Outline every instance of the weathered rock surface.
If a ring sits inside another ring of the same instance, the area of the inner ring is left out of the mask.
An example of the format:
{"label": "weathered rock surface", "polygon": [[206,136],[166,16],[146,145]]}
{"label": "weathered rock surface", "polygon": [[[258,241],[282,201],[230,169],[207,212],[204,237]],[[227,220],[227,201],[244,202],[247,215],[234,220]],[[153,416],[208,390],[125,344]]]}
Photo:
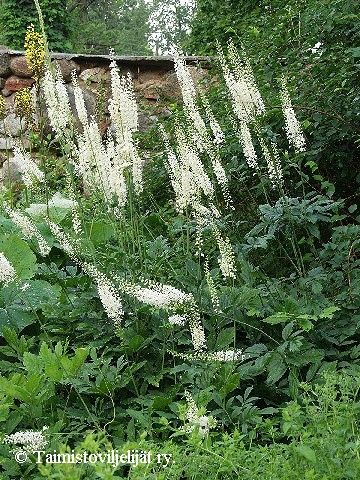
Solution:
{"label": "weathered rock surface", "polygon": [[71,80],[71,75],[73,71],[75,71],[77,75],[80,71],[80,67],[77,63],[72,60],[68,59],[56,59],[58,60],[54,60],[54,61],[59,67],[65,82],[70,82]]}
{"label": "weathered rock surface", "polygon": [[10,64],[10,55],[9,55],[5,53],[0,55],[0,76],[4,77],[9,75],[11,73]]}
{"label": "weathered rock surface", "polygon": [[[134,83],[134,87],[139,109],[139,131],[145,131],[154,126],[163,117],[171,115],[170,110],[165,106],[174,101],[181,101],[181,92],[174,70],[173,57],[119,57],[115,57],[121,76],[130,73]],[[108,108],[108,102],[111,91],[109,66],[113,58],[109,56],[84,55],[55,53],[51,60],[57,63],[62,73],[69,96],[72,111],[77,119],[74,95],[74,89],[71,83],[71,75],[74,69],[79,77],[79,84],[83,91],[86,106],[88,110],[89,116],[94,115],[96,110],[102,110],[100,129],[103,135],[110,124]],[[34,83],[23,52],[13,51],[6,47],[0,47],[0,91],[5,100],[7,108],[7,115],[5,119],[5,129],[0,121],[0,183],[2,178],[6,178],[7,167],[3,161],[7,156],[6,150],[10,150],[23,134],[22,142],[25,146],[29,146],[27,132],[23,133],[20,123],[14,112],[14,100],[16,92],[25,87],[31,87]],[[205,79],[205,88],[207,69],[211,59],[207,57],[186,58],[195,83]],[[16,168],[10,160],[11,176],[16,176]],[[49,121],[45,120],[45,133],[51,132]],[[76,127],[82,128],[78,120]]]}
{"label": "weathered rock surface", "polygon": [[21,119],[14,114],[16,113],[9,113],[5,118],[3,122],[0,122],[0,133],[9,136],[13,137],[17,137],[21,134],[21,130],[25,128],[24,124],[22,127],[20,120]]}
{"label": "weathered rock surface", "polygon": [[21,78],[13,75],[9,77],[8,77],[5,83],[5,85],[4,89],[11,93],[11,92],[15,92],[22,89],[23,88],[32,86],[34,82],[34,80],[30,78]]}
{"label": "weathered rock surface", "polygon": [[31,78],[32,74],[28,66],[25,56],[16,56],[18,57],[13,57],[10,62],[10,68],[13,74],[19,77],[27,78]]}

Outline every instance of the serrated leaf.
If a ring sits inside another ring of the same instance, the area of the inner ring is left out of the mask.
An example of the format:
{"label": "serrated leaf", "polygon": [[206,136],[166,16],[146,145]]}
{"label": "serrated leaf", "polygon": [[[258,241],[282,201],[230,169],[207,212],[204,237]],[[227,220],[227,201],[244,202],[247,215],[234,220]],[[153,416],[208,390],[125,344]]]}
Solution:
{"label": "serrated leaf", "polygon": [[279,312],[266,318],[261,321],[274,325],[287,322],[293,319],[293,315],[289,313],[285,312]]}

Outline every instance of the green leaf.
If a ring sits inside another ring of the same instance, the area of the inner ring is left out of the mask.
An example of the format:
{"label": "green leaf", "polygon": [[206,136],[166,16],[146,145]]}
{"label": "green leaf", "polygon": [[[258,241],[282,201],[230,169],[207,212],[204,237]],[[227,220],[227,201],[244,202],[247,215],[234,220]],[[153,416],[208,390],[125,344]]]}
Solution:
{"label": "green leaf", "polygon": [[357,209],[357,204],[352,204],[348,209],[349,213],[351,213],[351,214],[355,212]]}
{"label": "green leaf", "polygon": [[307,460],[312,463],[315,463],[316,461],[316,456],[314,450],[309,447],[310,446],[304,445],[300,445],[295,447],[295,451],[301,456],[305,458]]}
{"label": "green leaf", "polygon": [[14,234],[6,235],[0,239],[0,252],[3,252],[6,257],[13,266],[19,279],[24,280],[29,279],[34,276],[37,270],[36,257],[26,242]]}
{"label": "green leaf", "polygon": [[335,312],[340,311],[340,308],[335,306],[330,306],[321,311],[320,315],[319,313],[319,318],[322,319],[332,319],[334,315]]}
{"label": "green leaf", "polygon": [[288,368],[286,364],[281,356],[278,352],[274,352],[272,355],[270,360],[267,366],[268,376],[266,382],[271,385],[274,384],[284,375]]}
{"label": "green leaf", "polygon": [[226,328],[220,331],[216,343],[216,349],[221,350],[228,346],[234,342],[234,328],[230,327],[232,328]]}
{"label": "green leaf", "polygon": [[105,243],[112,238],[115,234],[115,230],[113,226],[107,223],[103,222],[95,222],[88,226],[89,230],[89,237],[91,241],[94,245],[99,245],[97,244]]}
{"label": "green leaf", "polygon": [[266,318],[261,321],[264,321],[265,322],[273,325],[287,322],[293,319],[293,315],[289,313],[285,312],[279,312]]}

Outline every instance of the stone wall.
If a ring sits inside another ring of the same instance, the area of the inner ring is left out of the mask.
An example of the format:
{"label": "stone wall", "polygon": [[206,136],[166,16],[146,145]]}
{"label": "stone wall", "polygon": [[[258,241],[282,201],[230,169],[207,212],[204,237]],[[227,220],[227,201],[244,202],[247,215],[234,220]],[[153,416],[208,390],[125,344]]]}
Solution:
{"label": "stone wall", "polygon": [[[181,97],[171,57],[114,57],[122,73],[130,72],[133,79],[140,112],[139,118],[140,130],[145,130],[155,123],[159,117],[169,115],[170,111],[167,106]],[[92,114],[102,107],[105,113],[104,117],[106,122],[106,108],[109,95],[110,78],[109,67],[111,60],[110,56],[61,54],[56,53],[51,55],[53,61],[58,63],[64,78],[72,105],[74,109],[73,89],[71,82],[71,72],[75,70],[78,74],[80,86],[83,90],[87,106]],[[15,114],[14,105],[15,92],[25,87],[31,87],[34,81],[28,68],[23,52],[0,49],[0,90],[5,99],[7,107],[7,115],[4,122],[0,122],[0,159],[3,155],[5,150],[10,150],[14,141],[22,132],[20,120]],[[188,57],[186,60],[192,71],[195,78],[201,78],[205,76],[211,60],[209,57]],[[26,143],[26,133],[23,138]]]}

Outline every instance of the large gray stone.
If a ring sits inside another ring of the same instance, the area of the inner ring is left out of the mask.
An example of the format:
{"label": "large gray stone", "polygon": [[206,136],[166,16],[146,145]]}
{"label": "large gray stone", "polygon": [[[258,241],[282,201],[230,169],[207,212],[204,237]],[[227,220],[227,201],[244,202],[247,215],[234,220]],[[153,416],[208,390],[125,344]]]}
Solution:
{"label": "large gray stone", "polygon": [[13,75],[9,77],[8,77],[5,83],[5,87],[4,90],[6,90],[10,92],[15,92],[20,90],[24,88],[28,88],[32,86],[34,82],[34,80],[30,78],[26,78],[18,77]]}
{"label": "large gray stone", "polygon": [[[96,100],[95,95],[90,92],[86,89],[82,89],[86,108],[89,115],[90,116],[95,114]],[[72,84],[67,84],[66,89],[68,93],[71,108],[76,120],[76,125],[79,129],[81,126],[80,122],[78,119],[75,103],[74,88]]]}
{"label": "large gray stone", "polygon": [[10,63],[10,67],[13,74],[19,77],[25,78],[29,78],[33,75],[32,74],[28,66],[27,61],[25,56],[16,56],[11,59]]}
{"label": "large gray stone", "polygon": [[22,128],[24,132],[25,129],[25,125],[21,126],[20,118],[15,115],[15,113],[10,113],[5,117],[4,122],[0,122],[0,133],[5,134],[12,137],[16,137],[20,136]]}
{"label": "large gray stone", "polygon": [[10,56],[7,54],[1,53],[0,56],[0,76],[4,77],[8,76],[11,72],[10,65]]}
{"label": "large gray stone", "polygon": [[75,71],[77,75],[80,71],[80,68],[78,64],[72,60],[70,59],[57,59],[59,60],[54,60],[54,61],[59,67],[65,82],[70,82],[71,80],[71,75],[73,71]]}

